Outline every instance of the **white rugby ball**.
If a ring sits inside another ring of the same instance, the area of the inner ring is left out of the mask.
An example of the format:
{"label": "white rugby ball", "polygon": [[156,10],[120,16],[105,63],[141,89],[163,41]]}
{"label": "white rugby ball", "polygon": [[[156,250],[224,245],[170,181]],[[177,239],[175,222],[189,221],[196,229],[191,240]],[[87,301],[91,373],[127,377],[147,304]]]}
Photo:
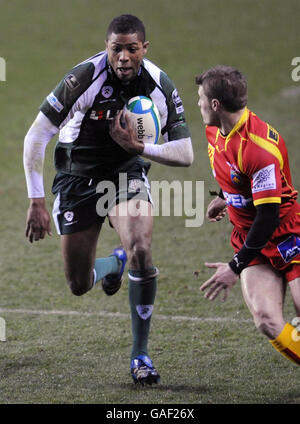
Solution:
{"label": "white rugby ball", "polygon": [[151,99],[145,96],[137,96],[130,99],[126,105],[125,108],[130,121],[135,129],[136,133],[138,139],[145,143],[149,143],[156,144],[159,139],[161,130],[161,126],[160,117],[158,110],[156,106]]}

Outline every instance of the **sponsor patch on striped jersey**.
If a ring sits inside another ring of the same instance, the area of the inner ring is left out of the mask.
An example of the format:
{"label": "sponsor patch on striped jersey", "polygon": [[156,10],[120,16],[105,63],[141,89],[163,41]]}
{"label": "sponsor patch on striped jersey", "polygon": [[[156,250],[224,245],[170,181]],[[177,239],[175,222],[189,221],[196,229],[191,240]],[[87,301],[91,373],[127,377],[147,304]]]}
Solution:
{"label": "sponsor patch on striped jersey", "polygon": [[267,190],[275,190],[277,186],[276,183],[275,170],[275,166],[274,164],[270,164],[253,174],[253,185],[252,192],[255,193]]}
{"label": "sponsor patch on striped jersey", "polygon": [[268,135],[267,137],[268,139],[277,143],[279,142],[279,133],[273,128],[269,125],[268,126]]}

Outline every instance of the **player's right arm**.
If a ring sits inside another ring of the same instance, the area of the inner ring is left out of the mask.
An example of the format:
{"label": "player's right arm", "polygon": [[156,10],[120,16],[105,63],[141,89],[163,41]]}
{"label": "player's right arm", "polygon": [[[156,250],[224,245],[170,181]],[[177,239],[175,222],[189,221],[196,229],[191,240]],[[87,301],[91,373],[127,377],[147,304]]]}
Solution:
{"label": "player's right arm", "polygon": [[45,202],[45,197],[43,179],[43,171],[46,146],[54,135],[58,132],[58,128],[52,124],[50,120],[40,111],[25,137],[24,144],[23,159],[28,195],[30,202],[27,214],[26,229],[26,236],[30,242],[37,241],[44,238],[46,233],[51,235],[50,216],[47,210]]}
{"label": "player's right arm", "polygon": [[[78,65],[67,74],[47,97],[41,105],[39,114],[26,135],[24,142],[24,149],[23,160],[29,200],[30,198],[30,203],[27,215],[26,232],[26,237],[32,242],[43,238],[47,232],[51,236],[50,221],[50,216],[46,207],[43,180],[43,169],[46,146],[55,134],[65,126],[70,119],[72,119],[76,111],[83,110],[93,96],[88,90],[94,80],[95,67],[91,60]],[[96,56],[98,67],[103,63],[103,53]]]}

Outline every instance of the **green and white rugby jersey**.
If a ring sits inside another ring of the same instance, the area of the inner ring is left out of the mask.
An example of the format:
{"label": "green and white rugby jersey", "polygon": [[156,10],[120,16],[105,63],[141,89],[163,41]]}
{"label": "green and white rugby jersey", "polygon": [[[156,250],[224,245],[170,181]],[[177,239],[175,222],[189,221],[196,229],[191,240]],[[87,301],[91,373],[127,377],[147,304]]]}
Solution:
{"label": "green and white rugby jersey", "polygon": [[42,104],[40,109],[52,123],[60,129],[58,141],[55,150],[55,164],[57,171],[80,176],[100,179],[109,177],[118,171],[132,156],[119,146],[109,135],[109,125],[110,121],[129,99],[138,95],[143,95],[151,98],[157,106],[160,115],[163,137],[165,142],[191,137],[186,123],[182,102],[173,83],[166,74],[149,60],[144,59],[137,77],[130,83],[124,84],[116,77],[107,60],[107,53],[103,51],[74,67],[47,97]]}

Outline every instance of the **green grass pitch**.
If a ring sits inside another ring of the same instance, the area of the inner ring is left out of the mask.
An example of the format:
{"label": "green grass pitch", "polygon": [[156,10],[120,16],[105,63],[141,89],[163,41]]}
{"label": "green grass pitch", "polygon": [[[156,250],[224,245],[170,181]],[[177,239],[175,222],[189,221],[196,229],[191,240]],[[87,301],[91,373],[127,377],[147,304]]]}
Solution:
{"label": "green grass pitch", "polygon": [[[152,180],[204,181],[206,206],[209,200],[208,191],[217,189],[210,170],[203,127],[197,105],[197,88],[194,82],[195,75],[219,63],[236,66],[247,75],[249,83],[249,107],[281,133],[288,145],[294,184],[300,190],[299,164],[300,160],[299,137],[300,83],[292,80],[292,58],[300,56],[299,27],[300,5],[298,0],[226,0],[162,0],[134,0],[105,2],[101,0],[1,1],[0,27],[2,32],[0,54],[6,61],[6,81],[0,81],[0,147],[0,190],[1,210],[0,233],[0,316],[5,319],[7,340],[0,343],[0,404],[28,403],[165,404],[195,404],[300,403],[299,369],[274,351],[266,339],[256,331],[237,284],[226,303],[206,301],[198,288],[211,274],[203,265],[204,261],[229,260],[232,254],[229,244],[230,224],[227,219],[217,225],[206,222],[199,228],[185,228],[185,217],[156,217],[153,239],[153,262],[160,270],[158,292],[153,317],[149,352],[162,378],[158,387],[140,388],[134,386],[129,375],[129,359],[131,343],[127,280],[117,295],[109,298],[98,288],[79,298],[71,295],[64,280],[59,239],[52,224],[53,236],[32,246],[25,240],[24,231],[28,203],[22,164],[23,139],[36,114],[43,99],[71,67],[104,48],[104,41],[107,25],[114,16],[123,13],[134,13],[144,21],[150,45],[147,57],[164,69],[174,81],[182,97],[193,140],[195,160],[190,168],[182,169],[153,164],[150,174]],[[54,141],[48,146],[45,167],[45,181],[48,209],[52,210],[53,200],[50,190],[54,172],[52,161]],[[119,240],[106,223],[103,228],[98,248],[98,256],[107,256]],[[288,292],[285,310],[288,321],[295,316]],[[199,273],[197,280],[193,274],[196,269]]]}

